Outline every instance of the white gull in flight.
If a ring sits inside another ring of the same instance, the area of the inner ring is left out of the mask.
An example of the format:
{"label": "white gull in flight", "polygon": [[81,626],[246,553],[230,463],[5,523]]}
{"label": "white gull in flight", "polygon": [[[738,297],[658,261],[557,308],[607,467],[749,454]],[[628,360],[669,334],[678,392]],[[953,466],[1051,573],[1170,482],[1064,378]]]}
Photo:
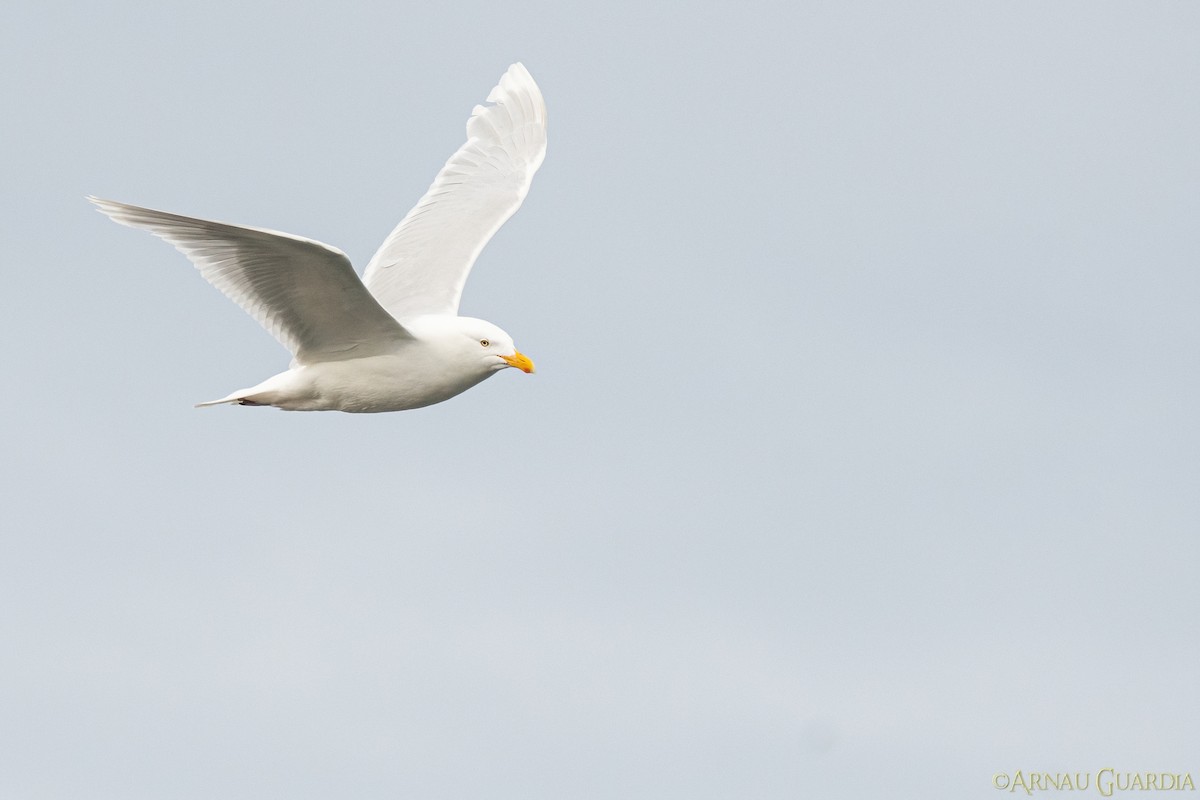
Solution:
{"label": "white gull in flight", "polygon": [[541,93],[526,68],[518,62],[510,67],[486,99],[490,105],[476,106],[467,124],[467,140],[442,168],[428,191],[385,240],[360,279],[344,252],[316,241],[284,233],[186,217],[97,198],[88,198],[116,223],[146,230],[170,243],[187,256],[206,279],[247,311],[294,355],[290,368],[258,384],[201,405],[231,404],[273,406],[287,410],[336,410],[348,412],[383,412],[417,408],[447,400],[509,366],[531,374],[534,364],[516,349],[509,334],[487,321],[457,315],[462,289],[477,255],[502,224],[519,208],[545,155],[547,113]]}

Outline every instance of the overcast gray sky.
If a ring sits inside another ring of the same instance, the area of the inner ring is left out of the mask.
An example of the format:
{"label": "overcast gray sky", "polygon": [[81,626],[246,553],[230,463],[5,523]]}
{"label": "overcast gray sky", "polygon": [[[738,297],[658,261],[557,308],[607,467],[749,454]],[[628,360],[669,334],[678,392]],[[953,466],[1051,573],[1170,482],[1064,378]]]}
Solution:
{"label": "overcast gray sky", "polygon": [[[264,3],[198,3],[4,3],[0,10],[0,206],[5,254],[0,603],[0,797],[28,799],[501,798],[988,798],[995,772],[1200,771],[1199,493],[1200,5],[1190,2]],[[164,243],[94,214],[84,194],[307,235],[343,248],[360,268],[462,140],[466,117],[513,60],[527,64],[550,106],[549,155],[523,208],[485,250],[465,291],[463,312],[501,324],[540,368],[534,377],[508,371],[442,406],[371,417],[191,406],[283,370],[288,354]]]}

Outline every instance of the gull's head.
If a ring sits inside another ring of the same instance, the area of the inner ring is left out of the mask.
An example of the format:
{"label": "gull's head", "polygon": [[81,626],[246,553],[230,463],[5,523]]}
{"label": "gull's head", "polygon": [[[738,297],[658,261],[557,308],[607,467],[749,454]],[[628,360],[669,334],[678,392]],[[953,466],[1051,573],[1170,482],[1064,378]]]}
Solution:
{"label": "gull's head", "polygon": [[466,349],[474,351],[475,357],[481,359],[486,368],[492,372],[510,367],[516,368],[527,374],[536,371],[533,362],[526,356],[517,350],[511,336],[494,324],[474,318],[459,318],[462,325],[462,332],[467,340]]}
{"label": "gull's head", "polygon": [[484,320],[466,317],[425,317],[404,322],[413,332],[424,338],[436,340],[444,354],[471,372],[478,372],[485,376],[505,368],[514,367],[526,373],[533,373],[535,369],[533,362],[516,349],[511,336],[497,326]]}

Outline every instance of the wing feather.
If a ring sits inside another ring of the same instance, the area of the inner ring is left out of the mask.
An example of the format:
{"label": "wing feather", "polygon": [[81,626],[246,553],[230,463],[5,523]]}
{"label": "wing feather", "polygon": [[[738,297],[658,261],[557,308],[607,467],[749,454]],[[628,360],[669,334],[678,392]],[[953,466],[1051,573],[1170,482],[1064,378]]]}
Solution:
{"label": "wing feather", "polygon": [[359,279],[347,257],[340,250],[309,239],[278,232],[198,219],[91,197],[90,201],[116,223],[145,230],[169,242],[188,257],[208,281],[239,305],[292,352],[298,364],[354,358],[392,351],[402,342],[411,338],[407,331],[384,310]]}
{"label": "wing feather", "polygon": [[420,201],[395,228],[369,263],[364,275],[365,284],[384,307],[399,321],[422,314],[456,314],[465,281],[481,249],[520,206],[545,155],[547,114],[541,92],[523,64],[512,65],[487,97],[488,106],[476,106],[467,124],[467,141],[448,161]]}

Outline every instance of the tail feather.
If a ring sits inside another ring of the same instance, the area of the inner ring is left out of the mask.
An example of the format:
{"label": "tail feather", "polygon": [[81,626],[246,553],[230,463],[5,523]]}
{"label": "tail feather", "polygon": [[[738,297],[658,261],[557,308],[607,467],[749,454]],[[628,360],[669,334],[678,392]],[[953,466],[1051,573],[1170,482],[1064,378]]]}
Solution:
{"label": "tail feather", "polygon": [[227,404],[239,404],[240,400],[236,398],[228,398],[226,399],[222,399],[206,401],[195,404],[194,407],[197,408],[213,407],[218,405]]}
{"label": "tail feather", "polygon": [[195,408],[211,407],[224,404],[234,404],[250,406],[256,406],[267,405],[266,403],[256,402],[248,396],[252,391],[243,389],[235,392],[223,398],[214,400],[206,401],[195,404]]}

